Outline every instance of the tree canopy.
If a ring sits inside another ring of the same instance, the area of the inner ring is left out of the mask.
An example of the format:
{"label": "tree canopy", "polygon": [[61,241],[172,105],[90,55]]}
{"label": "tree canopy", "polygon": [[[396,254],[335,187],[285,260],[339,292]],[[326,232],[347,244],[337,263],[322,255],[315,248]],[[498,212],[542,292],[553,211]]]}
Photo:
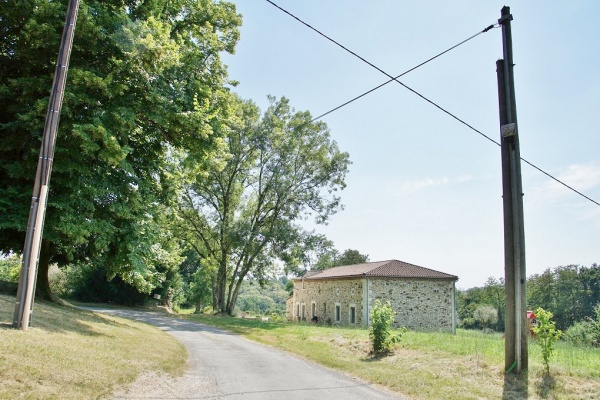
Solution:
{"label": "tree canopy", "polygon": [[[208,0],[146,1],[86,0],[80,6],[55,154],[46,220],[38,286],[44,287],[48,262],[66,263],[70,262],[104,264],[110,275],[120,274],[126,281],[147,292],[165,277],[155,266],[176,262],[168,254],[175,244],[156,219],[175,201],[167,166],[173,152],[179,149],[209,158],[214,152],[221,110],[228,96],[224,86],[228,78],[219,56],[221,52],[232,52],[239,37],[240,17],[231,3]],[[3,141],[0,154],[0,251],[21,252],[45,114],[68,1],[15,0],[0,2],[0,129]]]}
{"label": "tree canopy", "polygon": [[337,191],[345,187],[344,179],[349,162],[348,154],[340,151],[323,122],[313,122],[309,112],[296,112],[285,98],[279,99],[271,98],[271,104],[261,119],[258,108],[250,102],[238,100],[225,136],[228,157],[213,166],[209,175],[196,170],[193,155],[188,156],[186,164],[190,169],[191,181],[185,192],[181,209],[182,227],[187,230],[190,240],[205,261],[213,264],[217,271],[213,289],[213,306],[222,312],[233,313],[242,282],[248,276],[261,280],[265,279],[278,258],[294,245],[301,228],[295,223],[312,215],[319,222],[324,222],[340,208],[340,200]]}

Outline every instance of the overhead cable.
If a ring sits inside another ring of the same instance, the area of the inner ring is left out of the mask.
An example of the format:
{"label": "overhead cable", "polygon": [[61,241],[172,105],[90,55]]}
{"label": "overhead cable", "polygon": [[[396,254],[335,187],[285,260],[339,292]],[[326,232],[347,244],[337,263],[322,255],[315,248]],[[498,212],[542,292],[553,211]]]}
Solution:
{"label": "overhead cable", "polygon": [[[388,81],[317,117],[311,121],[314,121],[339,109],[393,81],[395,81],[403,87],[451,117],[496,145],[501,146],[501,144],[436,103],[410,87],[403,83],[398,78],[414,70],[453,49],[483,33],[487,32],[492,29],[498,27],[498,23],[490,25],[481,31],[443,52],[412,68],[395,77],[385,71],[356,53],[312,26],[270,0],[265,0],[269,3],[307,27],[346,51],[378,71],[390,78]],[[599,206],[600,203],[583,194],[567,184],[520,156],[521,160],[544,174],[572,191]]]}

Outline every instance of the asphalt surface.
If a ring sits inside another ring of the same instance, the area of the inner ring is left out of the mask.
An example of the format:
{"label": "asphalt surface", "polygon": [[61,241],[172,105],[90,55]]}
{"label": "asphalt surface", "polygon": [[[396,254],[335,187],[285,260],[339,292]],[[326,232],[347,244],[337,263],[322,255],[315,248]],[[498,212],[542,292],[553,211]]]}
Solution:
{"label": "asphalt surface", "polygon": [[399,399],[395,395],[378,389],[365,382],[325,368],[276,349],[250,341],[240,336],[198,323],[172,318],[158,313],[141,311],[104,309],[92,306],[86,309],[141,321],[154,325],[172,335],[186,347],[188,352],[188,368],[183,377],[171,378],[164,375],[150,374],[142,376],[134,383],[114,393],[112,398],[119,399],[250,399],[260,400],[283,399],[287,400],[304,399],[350,400],[359,399]]}

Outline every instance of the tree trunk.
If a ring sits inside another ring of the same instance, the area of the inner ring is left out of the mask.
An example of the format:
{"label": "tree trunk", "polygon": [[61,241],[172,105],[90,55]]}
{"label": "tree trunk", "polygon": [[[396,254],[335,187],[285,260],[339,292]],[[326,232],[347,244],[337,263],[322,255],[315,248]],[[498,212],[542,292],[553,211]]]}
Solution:
{"label": "tree trunk", "polygon": [[195,305],[195,309],[194,314],[201,314],[202,312],[202,304],[200,300],[198,300]]}
{"label": "tree trunk", "polygon": [[41,245],[39,261],[38,266],[36,286],[35,296],[36,300],[43,300],[52,301],[52,295],[49,283],[49,278],[48,276],[50,260],[50,243],[47,239],[43,239]]}
{"label": "tree trunk", "polygon": [[228,313],[229,315],[233,315],[233,314],[237,301],[242,282],[243,282],[243,277],[247,274],[243,274],[245,275],[240,276],[235,285],[233,289],[233,293],[231,293],[230,298],[230,300],[228,306]]}
{"label": "tree trunk", "polygon": [[173,311],[173,302],[172,304],[174,292],[172,288],[169,287],[166,292],[165,301],[166,307],[168,311]]}
{"label": "tree trunk", "polygon": [[222,254],[222,259],[220,263],[219,268],[217,282],[217,290],[216,301],[214,305],[214,309],[222,313],[227,312],[226,296],[227,268],[227,259],[225,254]]}

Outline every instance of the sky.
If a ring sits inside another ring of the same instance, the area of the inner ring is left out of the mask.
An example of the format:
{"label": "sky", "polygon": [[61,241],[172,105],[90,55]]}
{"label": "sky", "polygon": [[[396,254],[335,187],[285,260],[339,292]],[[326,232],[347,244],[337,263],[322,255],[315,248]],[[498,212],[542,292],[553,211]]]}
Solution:
{"label": "sky", "polygon": [[[464,289],[484,285],[488,277],[504,277],[503,216],[500,147],[455,120],[394,82],[322,118],[341,150],[349,152],[352,163],[341,195],[344,209],[330,218],[328,225],[309,226],[333,241],[337,250],[356,249],[373,261],[396,259],[458,276],[457,288]],[[509,5],[512,15],[513,55],[521,157],[600,203],[600,23],[600,2],[594,0],[568,2],[531,0],[508,3],[476,0],[459,2],[372,0],[276,0],[272,1],[394,77],[497,22],[503,5]],[[318,116],[387,81],[387,77],[287,15],[265,0],[233,0],[244,19],[236,54],[223,56],[230,78],[240,83],[232,90],[259,105],[263,111],[268,107],[267,95],[287,97],[294,108]],[[527,276],[563,265],[600,263],[600,206],[565,188],[538,171],[522,163]],[[498,95],[495,62],[502,57],[502,29],[492,29],[401,78],[402,82],[493,139],[499,141]]]}

